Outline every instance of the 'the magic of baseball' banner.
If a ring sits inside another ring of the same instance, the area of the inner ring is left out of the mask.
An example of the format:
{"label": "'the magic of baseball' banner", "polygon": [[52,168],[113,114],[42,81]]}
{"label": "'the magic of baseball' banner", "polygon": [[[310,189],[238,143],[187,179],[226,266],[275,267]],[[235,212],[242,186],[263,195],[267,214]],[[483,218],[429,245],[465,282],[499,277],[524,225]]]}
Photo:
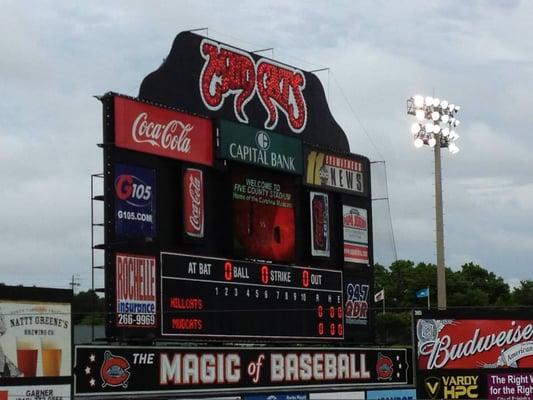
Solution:
{"label": "'the magic of baseball' banner", "polygon": [[237,393],[270,390],[322,390],[329,388],[374,387],[412,384],[412,374],[410,368],[410,355],[408,349],[352,348],[300,348],[278,347],[274,348],[228,347],[217,348],[177,347],[77,346],[75,366],[75,394],[100,397],[104,394],[112,395],[153,394],[180,394]]}
{"label": "'the magic of baseball' banner", "polygon": [[115,112],[115,146],[146,153],[213,166],[213,158],[212,135],[213,128],[211,120],[153,105],[119,96],[115,96],[114,100]]}

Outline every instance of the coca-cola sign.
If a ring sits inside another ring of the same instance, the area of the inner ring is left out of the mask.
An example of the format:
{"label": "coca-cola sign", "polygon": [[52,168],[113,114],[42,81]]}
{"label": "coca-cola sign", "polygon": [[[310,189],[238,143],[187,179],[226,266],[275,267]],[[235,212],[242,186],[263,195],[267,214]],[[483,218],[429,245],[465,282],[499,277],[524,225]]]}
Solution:
{"label": "coca-cola sign", "polygon": [[207,165],[213,165],[212,124],[210,120],[163,108],[115,95],[115,146],[128,149],[186,161],[194,162]]}
{"label": "coca-cola sign", "polygon": [[416,326],[417,352],[419,369],[466,369],[489,368],[533,368],[533,319],[484,319],[417,319]]}
{"label": "coca-cola sign", "polygon": [[203,173],[200,169],[187,168],[184,172],[183,178],[184,210],[185,235],[196,238],[200,238],[204,237],[204,196]]}

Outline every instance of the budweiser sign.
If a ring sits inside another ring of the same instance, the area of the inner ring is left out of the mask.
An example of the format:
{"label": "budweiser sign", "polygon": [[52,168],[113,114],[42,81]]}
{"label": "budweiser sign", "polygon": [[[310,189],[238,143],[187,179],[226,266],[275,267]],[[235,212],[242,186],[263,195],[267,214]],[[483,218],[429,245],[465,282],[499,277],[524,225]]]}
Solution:
{"label": "budweiser sign", "polygon": [[418,361],[419,369],[466,369],[489,368],[533,368],[533,320],[508,320],[448,319],[419,319],[416,326]]}
{"label": "budweiser sign", "polygon": [[155,106],[122,97],[115,96],[115,146],[128,149],[181,160],[194,162],[211,166],[213,162],[212,133],[213,128],[210,120]]}
{"label": "budweiser sign", "polygon": [[191,168],[187,168],[184,173],[184,177],[183,181],[184,185],[184,224],[185,234],[191,237],[200,238],[204,237],[204,199],[203,178],[203,174],[201,170]]}

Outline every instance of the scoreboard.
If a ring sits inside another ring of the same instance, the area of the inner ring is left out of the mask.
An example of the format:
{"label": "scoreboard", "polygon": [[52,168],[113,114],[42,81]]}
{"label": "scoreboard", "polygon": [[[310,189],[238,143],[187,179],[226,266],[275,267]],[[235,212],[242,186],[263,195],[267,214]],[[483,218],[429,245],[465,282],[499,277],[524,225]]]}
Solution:
{"label": "scoreboard", "polygon": [[271,264],[169,253],[161,253],[161,333],[163,337],[238,338],[259,340],[266,338],[313,340],[342,340],[344,336],[342,289],[342,275],[341,271],[305,267]]}
{"label": "scoreboard", "polygon": [[314,343],[369,341],[373,325],[370,309],[373,292],[372,208],[369,158],[351,153],[346,135],[331,115],[322,85],[315,75],[188,32],[179,33],[165,62],[143,80],[137,99],[110,92],[100,98],[103,104],[104,246],[104,264],[106,304],[106,337],[121,341],[225,341]]}

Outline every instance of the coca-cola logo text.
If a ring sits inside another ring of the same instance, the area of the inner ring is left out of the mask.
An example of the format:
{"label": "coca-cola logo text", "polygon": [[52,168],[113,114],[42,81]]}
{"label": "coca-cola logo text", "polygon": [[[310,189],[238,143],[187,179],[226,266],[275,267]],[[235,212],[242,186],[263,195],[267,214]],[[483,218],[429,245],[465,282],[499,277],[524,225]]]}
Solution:
{"label": "coca-cola logo text", "polygon": [[367,223],[366,219],[357,214],[351,212],[348,214],[344,215],[344,226],[362,229],[366,229],[367,227]]}
{"label": "coca-cola logo text", "polygon": [[189,221],[194,229],[200,232],[202,228],[201,223],[202,214],[201,209],[201,183],[199,177],[190,174],[189,179],[189,194],[191,201],[192,207],[192,211],[189,217]]}
{"label": "coca-cola logo text", "polygon": [[172,150],[181,153],[189,153],[191,149],[191,140],[188,134],[195,128],[189,123],[184,123],[178,120],[172,120],[165,124],[158,123],[148,120],[148,112],[141,112],[135,119],[133,123],[131,132],[133,140],[138,143],[148,143],[153,146]]}
{"label": "coca-cola logo text", "polygon": [[235,116],[239,122],[248,123],[249,119],[245,111],[245,106],[253,97],[256,90],[262,104],[267,112],[267,118],[263,126],[270,130],[275,129],[279,121],[279,110],[285,115],[290,129],[296,133],[302,132],[305,128],[307,120],[307,109],[303,94],[306,83],[304,74],[299,70],[265,59],[260,59],[255,64],[252,57],[247,53],[212,41],[204,38],[200,46],[200,52],[205,61],[200,77],[200,93],[205,106],[209,109],[215,111],[222,107],[226,98],[233,95],[233,104]]}

